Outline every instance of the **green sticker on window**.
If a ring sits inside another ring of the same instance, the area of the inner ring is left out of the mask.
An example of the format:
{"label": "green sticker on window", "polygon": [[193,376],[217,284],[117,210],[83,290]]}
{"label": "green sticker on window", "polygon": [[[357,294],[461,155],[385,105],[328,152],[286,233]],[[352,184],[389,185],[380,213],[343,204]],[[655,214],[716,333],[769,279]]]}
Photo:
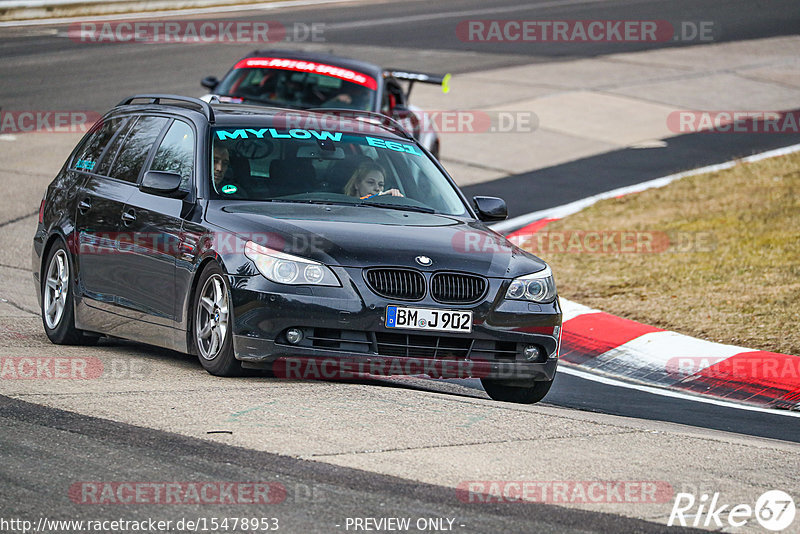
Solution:
{"label": "green sticker on window", "polygon": [[225,194],[232,194],[237,192],[238,188],[234,185],[228,184],[229,185],[225,185],[221,188],[221,192]]}

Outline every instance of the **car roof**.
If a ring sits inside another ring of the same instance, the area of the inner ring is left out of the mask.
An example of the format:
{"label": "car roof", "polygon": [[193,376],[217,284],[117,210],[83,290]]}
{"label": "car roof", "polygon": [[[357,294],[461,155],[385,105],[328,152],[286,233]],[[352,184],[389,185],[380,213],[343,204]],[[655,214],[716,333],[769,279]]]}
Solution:
{"label": "car roof", "polygon": [[384,69],[376,65],[371,63],[326,53],[316,52],[310,52],[298,50],[272,49],[266,49],[262,50],[255,50],[244,58],[269,57],[274,57],[324,63],[360,72],[371,76],[377,80],[383,79],[384,73]]}
{"label": "car roof", "polygon": [[[276,108],[238,104],[212,104],[216,120],[214,126],[220,127],[231,126],[263,126],[279,120],[297,124],[299,128],[322,130],[333,121],[330,114],[337,116],[334,121],[337,131],[360,134],[365,132],[407,141],[410,139],[385,124],[386,117],[376,114],[365,113],[346,109],[327,111],[301,110],[282,108]],[[375,125],[375,129],[365,129],[364,120]],[[383,123],[375,123],[381,119]]]}
{"label": "car roof", "polygon": [[[123,101],[109,112],[164,113],[179,115],[202,122],[203,120],[216,127],[246,127],[251,126],[261,128],[277,124],[283,126],[287,123],[296,124],[298,128],[320,130],[334,122],[337,132],[358,134],[369,133],[408,142],[414,139],[406,132],[400,131],[390,119],[380,114],[344,109],[322,110],[303,110],[242,104],[225,104],[215,103],[209,104],[198,99],[173,95],[136,95]],[[139,104],[130,103],[135,99],[151,99],[150,102]],[[166,100],[179,99],[173,103],[162,103],[161,99]],[[366,123],[375,127],[364,127]],[[153,97],[159,99],[155,103]],[[332,119],[331,114],[337,118]]]}

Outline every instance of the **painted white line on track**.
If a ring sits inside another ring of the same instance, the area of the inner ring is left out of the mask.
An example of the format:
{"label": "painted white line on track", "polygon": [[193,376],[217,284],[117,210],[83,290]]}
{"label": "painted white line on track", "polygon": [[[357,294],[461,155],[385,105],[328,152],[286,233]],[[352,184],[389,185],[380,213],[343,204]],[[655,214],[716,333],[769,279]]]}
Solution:
{"label": "painted white line on track", "polygon": [[752,406],[732,402],[714,398],[688,394],[672,390],[626,382],[597,374],[579,370],[562,363],[559,367],[557,372],[566,374],[612,386],[636,390],[648,393],[672,398],[715,405],[723,407],[789,417],[800,418],[800,412]]}
{"label": "painted white line on track", "polygon": [[800,144],[790,146],[772,150],[746,157],[678,173],[623,187],[595,195],[559,206],[533,212],[491,225],[492,229],[498,232],[512,231],[539,220],[547,218],[559,219],[578,212],[596,203],[601,200],[638,192],[653,188],[663,187],[676,180],[686,177],[728,169],[740,163],[747,163],[784,155],[800,151]]}

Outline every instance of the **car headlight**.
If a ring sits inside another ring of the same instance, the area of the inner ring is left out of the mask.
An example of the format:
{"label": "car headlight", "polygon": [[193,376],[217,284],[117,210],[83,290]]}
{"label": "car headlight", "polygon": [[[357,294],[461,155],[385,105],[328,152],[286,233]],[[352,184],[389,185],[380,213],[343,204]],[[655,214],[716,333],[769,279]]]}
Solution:
{"label": "car headlight", "polygon": [[263,276],[274,282],[283,284],[300,285],[342,286],[337,277],[329,268],[318,262],[274,250],[251,241],[245,244],[244,252],[246,257],[252,261]]}
{"label": "car headlight", "polygon": [[525,300],[540,303],[547,303],[553,300],[557,296],[555,281],[549,265],[544,270],[531,274],[515,278],[511,283],[506,292],[505,298],[515,300]]}

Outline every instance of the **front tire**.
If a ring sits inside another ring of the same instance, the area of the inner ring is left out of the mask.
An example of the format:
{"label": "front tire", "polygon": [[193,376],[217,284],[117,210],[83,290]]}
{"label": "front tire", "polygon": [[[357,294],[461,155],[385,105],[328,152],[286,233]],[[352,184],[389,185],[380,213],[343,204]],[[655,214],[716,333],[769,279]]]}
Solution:
{"label": "front tire", "polygon": [[192,340],[202,367],[211,374],[217,376],[237,376],[243,373],[240,361],[235,358],[233,350],[230,305],[230,291],[223,272],[217,264],[209,264],[201,275],[193,301],[192,312]]}
{"label": "front tire", "polygon": [[69,252],[63,242],[59,240],[50,248],[41,280],[41,300],[40,304],[43,324],[47,336],[53,344],[76,345],[91,345],[97,343],[98,337],[89,335],[76,328],[74,318],[73,271],[70,260]]}
{"label": "front tire", "polygon": [[532,382],[530,386],[519,387],[506,385],[503,381],[484,378],[482,378],[481,382],[487,394],[494,400],[504,402],[509,402],[523,404],[533,404],[542,400],[548,393],[552,385],[553,381],[542,381]]}

